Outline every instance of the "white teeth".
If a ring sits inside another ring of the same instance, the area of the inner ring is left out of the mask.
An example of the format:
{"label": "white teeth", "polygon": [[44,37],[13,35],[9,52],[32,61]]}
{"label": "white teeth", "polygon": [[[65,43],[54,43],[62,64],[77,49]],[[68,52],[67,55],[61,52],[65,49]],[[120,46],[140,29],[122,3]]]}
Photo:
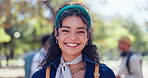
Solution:
{"label": "white teeth", "polygon": [[77,46],[79,44],[71,44],[67,43],[68,46]]}

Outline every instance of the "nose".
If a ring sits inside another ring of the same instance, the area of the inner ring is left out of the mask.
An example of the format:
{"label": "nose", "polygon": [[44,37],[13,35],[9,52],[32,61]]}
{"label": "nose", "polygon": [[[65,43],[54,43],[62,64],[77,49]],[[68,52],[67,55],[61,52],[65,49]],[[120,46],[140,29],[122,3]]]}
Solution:
{"label": "nose", "polygon": [[74,40],[78,39],[78,37],[76,33],[71,33],[70,38],[70,39],[74,41]]}

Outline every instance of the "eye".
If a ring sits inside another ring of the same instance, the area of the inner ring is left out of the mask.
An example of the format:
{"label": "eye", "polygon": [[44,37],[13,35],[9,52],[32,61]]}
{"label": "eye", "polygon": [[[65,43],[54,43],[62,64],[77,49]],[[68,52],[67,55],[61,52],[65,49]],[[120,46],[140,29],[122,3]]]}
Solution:
{"label": "eye", "polygon": [[62,30],[62,32],[70,32],[67,30]]}
{"label": "eye", "polygon": [[85,33],[85,31],[79,31],[76,33]]}

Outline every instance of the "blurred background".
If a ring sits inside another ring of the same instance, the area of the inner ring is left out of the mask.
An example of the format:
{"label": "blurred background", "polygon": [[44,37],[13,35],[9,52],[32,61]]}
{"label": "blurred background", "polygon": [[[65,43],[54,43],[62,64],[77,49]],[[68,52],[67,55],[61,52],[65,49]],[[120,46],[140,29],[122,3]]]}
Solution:
{"label": "blurred background", "polygon": [[106,64],[114,70],[118,69],[117,68],[115,62],[116,64],[118,57],[119,59],[119,50],[118,52],[117,47],[118,39],[122,36],[129,36],[130,38],[133,42],[132,46],[132,50],[142,57],[143,61],[143,72],[144,78],[148,78],[147,71],[148,73],[148,0],[0,0],[0,78],[24,78],[24,71],[23,67],[24,65],[24,61],[23,59],[25,55],[41,47],[41,45],[40,41],[43,36],[51,33],[55,16],[56,12],[57,9],[61,6],[67,3],[75,3],[82,2],[86,4],[89,9],[93,22],[94,44],[96,44],[98,48],[98,51],[102,59],[102,62]]}

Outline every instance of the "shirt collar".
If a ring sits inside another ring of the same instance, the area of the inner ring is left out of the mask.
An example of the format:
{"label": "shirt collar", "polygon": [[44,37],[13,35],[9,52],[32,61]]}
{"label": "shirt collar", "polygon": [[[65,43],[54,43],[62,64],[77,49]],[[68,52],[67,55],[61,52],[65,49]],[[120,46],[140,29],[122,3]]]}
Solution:
{"label": "shirt collar", "polygon": [[52,65],[56,68],[58,68],[58,66],[60,63],[60,61],[61,55],[59,56],[48,65],[47,67]]}
{"label": "shirt collar", "polygon": [[95,64],[98,63],[92,60],[84,54],[83,55],[84,61],[87,62],[93,63]]}

